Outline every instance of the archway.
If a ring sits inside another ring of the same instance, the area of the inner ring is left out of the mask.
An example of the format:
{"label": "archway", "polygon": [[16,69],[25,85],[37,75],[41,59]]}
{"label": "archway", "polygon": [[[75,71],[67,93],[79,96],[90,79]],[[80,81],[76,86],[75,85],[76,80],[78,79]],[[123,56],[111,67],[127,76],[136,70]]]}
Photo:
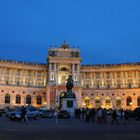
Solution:
{"label": "archway", "polygon": [[132,104],[132,99],[129,95],[126,100],[126,104],[127,106],[131,106]]}
{"label": "archway", "polygon": [[121,99],[118,95],[116,98],[116,106],[119,110],[121,107]]}
{"label": "archway", "polygon": [[137,106],[140,106],[140,95],[137,99]]}
{"label": "archway", "polygon": [[18,93],[16,96],[16,104],[20,104],[21,102],[21,97]]}
{"label": "archway", "polygon": [[32,96],[28,95],[26,97],[26,103],[27,105],[31,105],[31,97]]}
{"label": "archway", "polygon": [[96,96],[95,99],[95,108],[99,108],[101,105],[101,98],[98,96]]}
{"label": "archway", "polygon": [[111,99],[108,95],[105,99],[105,105],[106,109],[109,109],[111,106]]}
{"label": "archway", "polygon": [[5,97],[5,103],[10,103],[10,94],[6,94]]}
{"label": "archway", "polygon": [[93,105],[89,96],[87,96],[83,99],[82,104],[82,106],[85,107],[92,108],[93,106]]}
{"label": "archway", "polygon": [[42,97],[38,95],[36,99],[36,103],[37,105],[41,105],[42,103]]}

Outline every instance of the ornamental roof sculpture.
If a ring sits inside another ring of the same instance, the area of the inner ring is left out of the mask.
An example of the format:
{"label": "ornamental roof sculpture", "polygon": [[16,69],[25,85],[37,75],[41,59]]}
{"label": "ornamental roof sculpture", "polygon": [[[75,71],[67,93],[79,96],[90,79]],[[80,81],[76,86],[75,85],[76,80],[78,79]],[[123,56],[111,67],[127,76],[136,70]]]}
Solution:
{"label": "ornamental roof sculpture", "polygon": [[60,48],[67,49],[65,48],[69,48],[69,44],[68,44],[64,41]]}

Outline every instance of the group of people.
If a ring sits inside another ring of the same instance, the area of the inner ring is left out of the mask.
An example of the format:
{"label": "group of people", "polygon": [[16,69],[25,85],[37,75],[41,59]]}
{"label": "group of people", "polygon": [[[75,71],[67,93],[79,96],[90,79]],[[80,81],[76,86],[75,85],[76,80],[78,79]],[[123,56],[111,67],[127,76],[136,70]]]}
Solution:
{"label": "group of people", "polygon": [[126,123],[130,124],[131,111],[127,110],[122,110],[124,109],[118,110],[112,109],[110,110],[104,109],[100,107],[101,108],[96,109],[92,108],[92,109],[85,108],[87,109],[81,108],[83,109],[76,109],[75,112],[75,118],[82,118],[86,120],[86,122],[93,121],[91,122],[98,123],[107,123],[107,122],[109,115],[111,119],[112,118],[111,124],[112,126],[115,122],[118,126],[120,124],[119,121],[123,122],[125,125]]}

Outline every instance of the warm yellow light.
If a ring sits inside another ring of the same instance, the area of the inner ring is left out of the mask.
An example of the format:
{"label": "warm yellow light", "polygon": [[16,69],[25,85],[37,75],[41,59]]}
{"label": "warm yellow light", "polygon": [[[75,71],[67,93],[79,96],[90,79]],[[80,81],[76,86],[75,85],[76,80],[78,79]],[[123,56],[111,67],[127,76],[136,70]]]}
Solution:
{"label": "warm yellow light", "polygon": [[88,104],[88,108],[90,109],[94,107],[93,106],[91,102],[89,106]]}
{"label": "warm yellow light", "polygon": [[82,102],[82,106],[86,106],[86,103],[84,102]]}

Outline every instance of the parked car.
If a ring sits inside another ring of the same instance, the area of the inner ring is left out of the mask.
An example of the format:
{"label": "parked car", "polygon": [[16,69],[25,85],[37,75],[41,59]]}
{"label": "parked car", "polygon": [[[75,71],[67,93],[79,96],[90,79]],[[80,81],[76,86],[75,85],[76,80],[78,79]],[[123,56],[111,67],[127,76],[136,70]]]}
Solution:
{"label": "parked car", "polygon": [[39,110],[40,112],[40,116],[44,118],[44,117],[49,118],[53,118],[54,116],[54,112],[50,110]]}
{"label": "parked car", "polygon": [[5,113],[7,118],[8,117],[10,116],[8,115],[12,114],[10,113],[19,109],[20,111],[20,108],[14,107],[10,108],[8,108]]}
{"label": "parked car", "polygon": [[9,119],[13,121],[15,120],[20,121],[22,120],[21,113],[19,110],[14,110],[16,111],[11,111],[9,114]]}
{"label": "parked car", "polygon": [[61,111],[57,113],[57,117],[60,118],[70,118],[70,113],[66,110],[59,110]]}
{"label": "parked car", "polygon": [[31,107],[27,107],[27,117],[30,118],[39,119],[40,115],[40,113],[38,109]]}
{"label": "parked car", "polygon": [[[40,114],[40,113],[38,109],[32,107],[28,107],[26,108],[27,112],[27,117],[28,119],[33,118],[37,120],[38,118],[39,120]],[[22,117],[20,109],[19,109],[17,110],[16,110],[9,112],[8,116],[10,120],[17,120],[21,121]]]}

